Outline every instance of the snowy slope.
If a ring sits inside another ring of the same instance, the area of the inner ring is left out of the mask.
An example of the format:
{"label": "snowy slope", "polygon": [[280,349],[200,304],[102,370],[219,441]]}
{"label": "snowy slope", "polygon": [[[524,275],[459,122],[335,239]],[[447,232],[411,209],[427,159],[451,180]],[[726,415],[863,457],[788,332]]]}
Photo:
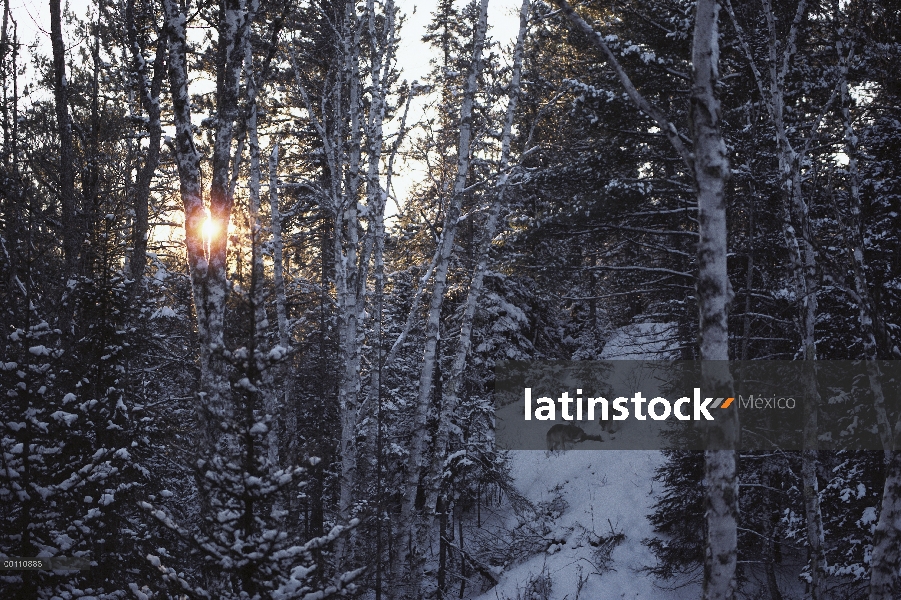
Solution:
{"label": "snowy slope", "polygon": [[[654,556],[641,540],[654,535],[647,516],[651,511],[655,496],[654,472],[664,462],[661,452],[646,451],[590,450],[603,447],[598,442],[585,442],[584,449],[554,454],[541,451],[510,451],[512,473],[519,491],[535,504],[552,503],[559,496],[565,509],[554,519],[547,550],[508,567],[500,576],[498,585],[479,596],[479,600],[547,599],[556,600],[672,599],[679,600],[700,597],[699,586],[687,586],[673,591],[641,569],[654,563]],[[672,359],[667,324],[635,324],[618,330],[604,349],[601,359]],[[551,584],[549,593],[528,593],[530,583],[546,575]],[[608,561],[603,560],[603,541],[611,539],[617,533],[625,537],[614,547]]]}

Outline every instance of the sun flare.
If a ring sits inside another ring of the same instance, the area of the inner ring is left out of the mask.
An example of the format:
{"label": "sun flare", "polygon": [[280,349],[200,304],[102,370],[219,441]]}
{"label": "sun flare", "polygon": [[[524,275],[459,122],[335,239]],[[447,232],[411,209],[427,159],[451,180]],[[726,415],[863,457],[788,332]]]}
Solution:
{"label": "sun flare", "polygon": [[215,234],[216,230],[216,227],[210,215],[208,213],[201,227],[202,237],[207,244],[212,238]]}

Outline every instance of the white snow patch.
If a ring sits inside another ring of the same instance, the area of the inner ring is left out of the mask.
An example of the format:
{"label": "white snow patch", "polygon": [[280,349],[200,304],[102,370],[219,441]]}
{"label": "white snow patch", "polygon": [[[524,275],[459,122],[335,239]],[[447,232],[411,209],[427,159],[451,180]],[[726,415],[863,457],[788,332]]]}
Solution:
{"label": "white snow patch", "polygon": [[139,600],[150,600],[150,597],[146,594],[140,589],[138,587],[134,582],[128,584],[131,591],[134,596]]}
{"label": "white snow patch", "polygon": [[175,318],[178,316],[175,310],[167,306],[164,306],[153,313],[150,319],[167,318]]}
{"label": "white snow patch", "polygon": [[75,542],[69,535],[65,534],[61,534],[54,539],[54,543],[58,545],[59,549],[64,552],[68,550],[73,546]]}
{"label": "white snow patch", "polygon": [[[661,485],[652,478],[665,459],[660,451],[600,450],[613,440],[604,443],[590,441],[583,443],[583,450],[555,453],[529,450],[509,451],[511,474],[518,489],[535,504],[552,501],[559,492],[568,507],[555,521],[547,552],[537,554],[498,572],[499,584],[476,599],[490,600],[521,597],[530,580],[545,571],[552,581],[551,599],[576,598],[580,565],[582,577],[587,579],[579,597],[595,600],[609,600],[666,598],[670,600],[694,600],[702,595],[699,584],[689,584],[672,590],[666,581],[660,581],[641,569],[657,563],[653,553],[641,541],[655,536],[649,517]],[[640,323],[617,329],[602,351],[600,359],[656,360],[677,358],[674,324]],[[608,569],[601,574],[594,572],[595,548],[590,542],[611,536],[611,530],[626,537],[613,551]],[[636,427],[619,433],[617,437],[639,433]]]}
{"label": "white snow patch", "polygon": [[867,525],[876,521],[877,515],[875,507],[867,507],[864,511],[862,516],[860,520],[858,521],[858,525],[862,526]]}
{"label": "white snow patch", "polygon": [[[536,504],[554,499],[554,488],[560,485],[568,509],[555,521],[556,531],[548,536],[554,539],[547,552],[530,557],[503,572],[498,585],[477,598],[481,600],[496,600],[500,598],[516,598],[519,591],[524,590],[530,579],[546,570],[553,584],[551,598],[575,598],[580,564],[583,576],[588,578],[580,597],[597,600],[666,598],[670,600],[694,600],[700,596],[700,587],[692,584],[676,590],[667,590],[667,582],[657,580],[640,569],[655,564],[655,556],[641,541],[654,535],[648,519],[660,485],[652,480],[655,470],[665,459],[658,451],[591,451],[581,450],[548,455],[545,451],[510,451],[512,474],[520,491]],[[615,532],[625,534],[625,540],[612,551],[610,569],[602,574],[592,573],[595,549],[589,540],[611,536],[611,525]]]}
{"label": "white snow patch", "polygon": [[59,422],[64,422],[68,427],[77,419],[77,415],[69,413],[62,411],[56,411],[50,415],[51,417]]}
{"label": "white snow patch", "polygon": [[280,361],[287,355],[288,351],[286,348],[280,345],[276,345],[269,351],[268,356],[269,360],[274,361]]}

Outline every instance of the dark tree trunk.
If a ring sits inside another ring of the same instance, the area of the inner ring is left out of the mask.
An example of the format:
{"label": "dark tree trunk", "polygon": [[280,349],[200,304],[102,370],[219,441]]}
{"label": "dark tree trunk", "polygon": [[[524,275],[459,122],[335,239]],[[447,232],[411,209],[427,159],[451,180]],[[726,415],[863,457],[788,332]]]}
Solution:
{"label": "dark tree trunk", "polygon": [[[77,274],[78,257],[81,243],[80,230],[78,224],[75,189],[74,162],[75,155],[72,134],[72,126],[68,109],[68,84],[65,71],[65,49],[62,31],[61,0],[50,0],[51,32],[51,40],[53,59],[53,79],[54,97],[60,146],[59,173],[59,193],[62,211],[62,238],[65,261],[65,270],[64,277],[68,280]],[[68,327],[71,323],[71,318],[63,322]]]}

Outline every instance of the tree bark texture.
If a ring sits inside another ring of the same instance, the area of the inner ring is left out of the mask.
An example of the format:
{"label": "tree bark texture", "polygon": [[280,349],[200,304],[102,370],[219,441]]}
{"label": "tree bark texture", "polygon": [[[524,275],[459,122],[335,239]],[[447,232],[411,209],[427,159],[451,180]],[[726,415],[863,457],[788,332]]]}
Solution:
{"label": "tree bark texture", "polygon": [[529,20],[530,0],[523,0],[519,15],[519,29],[514,50],[513,70],[509,87],[509,94],[501,140],[501,156],[498,166],[499,174],[496,186],[496,196],[491,204],[482,239],[477,252],[475,267],[464,306],[459,337],[457,342],[451,369],[440,406],[438,432],[432,449],[426,506],[435,505],[442,483],[442,477],[448,452],[448,444],[462,387],[465,366],[471,349],[471,340],[476,309],[482,293],[484,278],[488,268],[490,250],[504,206],[504,198],[509,176],[508,169],[510,161],[512,128],[519,97],[524,44]]}
{"label": "tree bark texture", "polygon": [[425,347],[420,375],[418,396],[416,401],[408,468],[405,479],[400,518],[400,541],[403,552],[407,553],[406,566],[408,593],[415,597],[421,581],[429,529],[423,522],[431,523],[430,511],[434,511],[434,507],[424,507],[423,518],[414,524],[416,499],[422,474],[427,466],[426,447],[428,434],[426,427],[430,406],[437,360],[440,334],[440,317],[446,287],[450,256],[452,252],[471,158],[472,110],[482,63],[482,54],[487,27],[488,0],[480,0],[478,21],[473,38],[473,54],[462,100],[456,176],[451,198],[446,212],[438,250],[433,285],[425,331]]}
{"label": "tree bark texture", "polygon": [[[79,224],[75,186],[75,154],[73,142],[72,125],[68,109],[69,91],[66,73],[66,64],[65,49],[62,30],[61,0],[50,0],[51,42],[53,58],[53,84],[55,108],[60,146],[59,167],[59,191],[63,225],[62,229],[63,247],[65,259],[65,278],[70,279],[77,275],[78,260],[82,238]],[[64,324],[71,325],[71,319],[67,319]]]}
{"label": "tree bark texture", "polygon": [[[730,175],[726,146],[720,131],[720,106],[716,93],[718,74],[718,4],[716,0],[700,0],[697,4],[692,54],[693,80],[690,101],[695,177],[699,210],[698,277],[697,287],[700,317],[700,352],[705,393],[725,397],[733,395],[732,377],[729,371],[728,332],[727,315],[732,296],[727,270],[727,239],[725,187]],[[707,531],[704,565],[703,600],[732,600],[736,589],[738,489],[736,466],[736,449],[738,430],[738,410],[725,411],[708,430],[708,448],[705,452],[705,504]]]}
{"label": "tree bark texture", "polygon": [[126,7],[126,25],[128,40],[134,62],[133,75],[137,85],[141,103],[147,112],[148,128],[148,145],[144,159],[138,170],[132,201],[134,213],[134,221],[132,231],[132,250],[129,276],[132,280],[129,293],[132,302],[143,287],[143,278],[147,260],[147,245],[149,233],[149,208],[151,184],[159,162],[162,133],[160,95],[165,72],[166,48],[167,41],[164,28],[157,41],[151,76],[148,79],[148,71],[142,41],[139,37],[135,23],[134,0],[128,0]]}
{"label": "tree bark texture", "polygon": [[[579,16],[565,0],[554,0],[574,26],[587,35],[593,44],[603,52],[634,105],[654,120],[682,159],[695,181],[699,211],[698,276],[697,287],[699,306],[700,352],[705,393],[726,397],[733,394],[732,378],[728,368],[728,310],[732,295],[727,269],[727,239],[725,189],[730,173],[727,151],[720,129],[720,107],[716,92],[719,53],[718,30],[719,5],[716,0],[701,0],[697,3],[692,55],[693,74],[690,103],[693,147],[691,153],[684,145],[675,127],[660,109],[651,104],[638,92],[601,35]],[[705,600],[732,600],[736,588],[738,491],[736,461],[738,410],[728,410],[707,430],[708,446],[705,457],[707,539],[705,557],[703,595]]]}

